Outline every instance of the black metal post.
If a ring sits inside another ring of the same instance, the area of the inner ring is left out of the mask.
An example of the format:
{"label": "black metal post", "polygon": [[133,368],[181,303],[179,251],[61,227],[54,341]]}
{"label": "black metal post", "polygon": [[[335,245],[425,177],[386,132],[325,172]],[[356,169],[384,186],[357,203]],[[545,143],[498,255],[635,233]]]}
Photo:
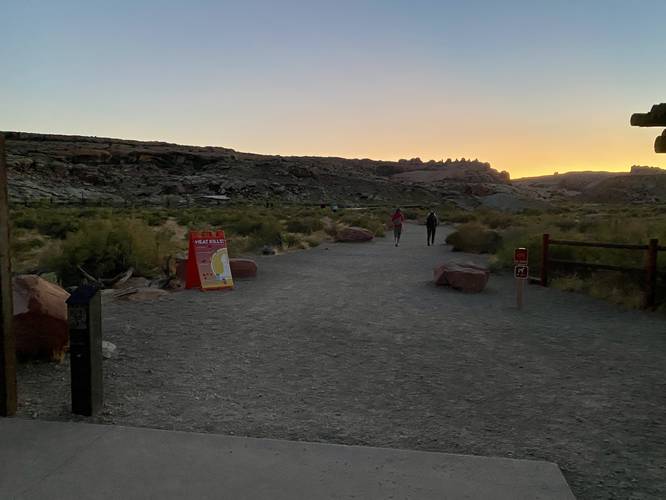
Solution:
{"label": "black metal post", "polygon": [[101,408],[103,400],[102,349],[101,295],[98,289],[91,285],[85,285],[77,288],[67,300],[70,344],[71,382],[72,412],[76,414],[90,416],[96,413]]}

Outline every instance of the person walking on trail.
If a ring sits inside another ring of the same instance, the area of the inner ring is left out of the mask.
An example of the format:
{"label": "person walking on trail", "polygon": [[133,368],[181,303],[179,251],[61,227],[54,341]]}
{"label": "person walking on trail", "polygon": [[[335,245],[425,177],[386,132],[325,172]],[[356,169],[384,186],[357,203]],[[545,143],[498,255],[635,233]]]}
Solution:
{"label": "person walking on trail", "polygon": [[439,224],[438,218],[433,210],[431,210],[427,217],[426,221],[427,233],[427,245],[430,246],[431,244],[434,245],[436,229]]}
{"label": "person walking on trail", "polygon": [[393,225],[394,233],[394,241],[396,248],[399,244],[399,243],[405,218],[399,207],[398,207],[390,219]]}

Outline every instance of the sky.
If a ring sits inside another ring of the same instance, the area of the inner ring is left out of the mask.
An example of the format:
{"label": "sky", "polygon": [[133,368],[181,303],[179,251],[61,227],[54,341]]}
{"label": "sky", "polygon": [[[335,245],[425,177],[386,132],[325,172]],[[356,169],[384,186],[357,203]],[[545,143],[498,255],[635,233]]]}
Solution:
{"label": "sky", "polygon": [[477,158],[518,177],[576,170],[625,170],[636,164],[666,167],[666,155],[655,155],[652,143],[661,130],[629,127],[629,116],[666,100],[666,67],[664,63],[666,4],[665,0],[606,0],[400,1],[384,0],[178,1],[63,1],[0,0],[0,130],[88,135],[228,147],[241,151],[287,155],[315,155],[394,160],[418,157],[422,159]]}

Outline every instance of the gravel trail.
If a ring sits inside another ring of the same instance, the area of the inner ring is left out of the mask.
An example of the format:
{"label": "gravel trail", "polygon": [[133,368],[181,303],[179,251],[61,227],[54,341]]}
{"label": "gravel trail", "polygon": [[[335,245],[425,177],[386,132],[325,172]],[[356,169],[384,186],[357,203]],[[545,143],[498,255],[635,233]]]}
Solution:
{"label": "gravel trail", "polygon": [[[666,318],[662,315],[624,310],[588,297],[530,285],[524,311],[516,310],[512,276],[493,275],[484,294],[467,295],[431,284],[433,265],[446,260],[485,262],[483,257],[451,252],[447,245],[426,246],[424,226],[407,225],[400,248],[393,247],[390,235],[365,244],[324,244],[314,250],[258,258],[259,278],[239,282],[232,292],[180,292],[150,303],[117,302],[104,305],[104,337],[118,346],[117,356],[105,362],[105,409],[92,422],[252,436],[548,460],[558,463],[578,498],[666,498],[666,383],[664,359],[666,352]],[[69,412],[69,360],[59,364],[29,364],[19,367],[20,415],[45,419],[76,420]],[[447,229],[441,227],[437,239],[442,242]]]}

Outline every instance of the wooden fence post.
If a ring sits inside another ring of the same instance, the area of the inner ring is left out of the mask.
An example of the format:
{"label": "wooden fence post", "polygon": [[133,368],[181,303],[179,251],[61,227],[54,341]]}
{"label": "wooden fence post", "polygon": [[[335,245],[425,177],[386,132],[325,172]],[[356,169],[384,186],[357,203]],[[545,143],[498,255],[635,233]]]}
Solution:
{"label": "wooden fence post", "polygon": [[541,286],[548,287],[548,270],[549,248],[549,244],[550,238],[548,233],[544,233],[542,239],[541,265],[540,282]]}
{"label": "wooden fence post", "polygon": [[645,272],[645,277],[646,281],[645,286],[644,307],[650,309],[654,308],[656,303],[657,267],[658,243],[658,239],[651,239],[649,243],[646,257]]}
{"label": "wooden fence post", "polygon": [[0,133],[0,416],[11,416],[15,414],[17,405],[16,382],[16,363],[15,340],[12,328],[13,314],[11,280],[10,246],[9,239],[9,206],[4,136]]}

